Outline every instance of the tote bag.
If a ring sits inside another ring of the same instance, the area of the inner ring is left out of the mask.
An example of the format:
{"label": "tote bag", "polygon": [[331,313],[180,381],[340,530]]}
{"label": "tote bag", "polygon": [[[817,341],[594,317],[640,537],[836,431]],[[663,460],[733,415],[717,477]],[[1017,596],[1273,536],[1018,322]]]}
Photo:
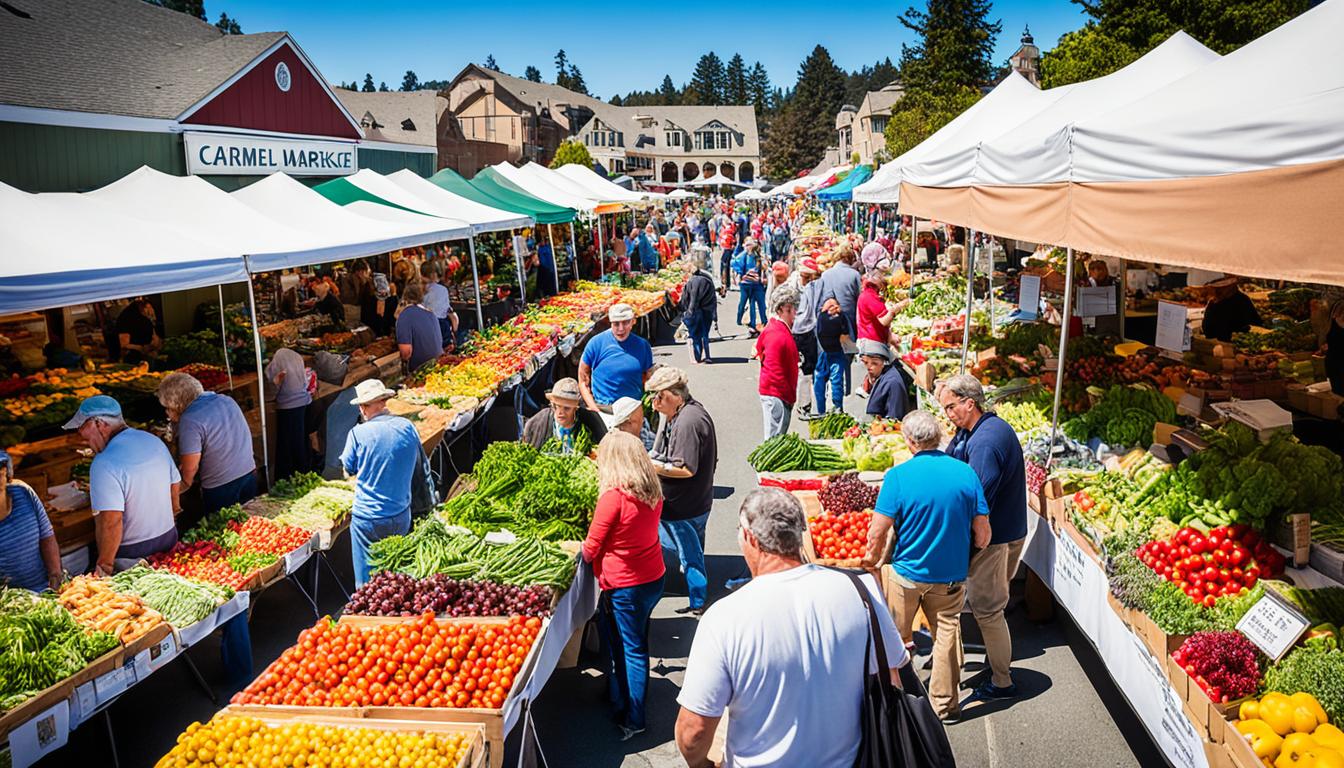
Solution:
{"label": "tote bag", "polygon": [[877,617],[869,592],[856,574],[848,573],[869,612],[869,636],[863,659],[866,668],[870,647],[876,651],[877,673],[865,675],[864,697],[861,709],[861,742],[854,768],[955,768],[955,759],[943,725],[934,712],[925,692],[910,663],[901,668],[902,691],[890,683],[888,660]]}

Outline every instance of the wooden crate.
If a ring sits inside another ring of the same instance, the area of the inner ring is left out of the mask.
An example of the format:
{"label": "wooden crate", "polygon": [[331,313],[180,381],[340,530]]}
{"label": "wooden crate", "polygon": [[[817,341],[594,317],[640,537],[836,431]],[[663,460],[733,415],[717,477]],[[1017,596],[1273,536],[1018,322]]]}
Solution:
{"label": "wooden crate", "polygon": [[[437,734],[453,734],[460,733],[466,735],[470,748],[463,761],[453,768],[483,768],[491,759],[491,749],[486,740],[486,731],[482,725],[468,721],[462,722],[422,720],[361,719],[358,723],[348,717],[312,712],[313,708],[285,708],[230,705],[216,714],[214,718],[227,717],[253,717],[273,726],[299,722],[346,728],[365,728],[383,731],[418,732]],[[293,711],[302,709],[309,711]]]}
{"label": "wooden crate", "polygon": [[127,656],[123,647],[117,647],[92,661],[84,669],[70,677],[56,683],[0,715],[0,739],[4,739],[12,731],[61,701],[72,696],[76,687],[107,673],[123,664]]}

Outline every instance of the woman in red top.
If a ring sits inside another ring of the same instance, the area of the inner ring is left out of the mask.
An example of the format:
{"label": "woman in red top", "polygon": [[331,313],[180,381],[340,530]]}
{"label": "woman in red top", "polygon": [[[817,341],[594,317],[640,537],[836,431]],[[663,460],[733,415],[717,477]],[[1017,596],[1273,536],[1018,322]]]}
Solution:
{"label": "woman in red top", "polygon": [[796,397],[799,369],[799,353],[791,329],[796,316],[800,299],[798,290],[786,284],[775,288],[770,297],[773,314],[750,355],[761,362],[758,390],[762,406],[764,439],[767,440],[788,431],[792,410]]}
{"label": "woman in red top", "polygon": [[908,302],[898,304],[886,301],[879,292],[887,280],[886,272],[878,269],[870,269],[865,274],[862,290],[857,301],[857,339],[870,339],[885,344],[889,342],[890,334],[890,326],[896,314],[900,312]]}
{"label": "woman in red top", "polygon": [[652,610],[662,596],[665,569],[658,533],[662,507],[661,483],[641,440],[625,432],[612,431],[600,442],[598,450],[599,498],[582,551],[585,561],[592,563],[602,593],[599,600],[600,626],[611,657],[609,692],[624,741],[645,730],[645,692],[648,680],[648,623]]}

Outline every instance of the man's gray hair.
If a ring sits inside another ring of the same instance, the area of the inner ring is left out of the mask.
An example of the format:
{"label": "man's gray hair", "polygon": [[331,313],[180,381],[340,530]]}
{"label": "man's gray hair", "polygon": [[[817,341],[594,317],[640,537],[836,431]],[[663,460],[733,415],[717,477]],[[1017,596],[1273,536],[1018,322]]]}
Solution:
{"label": "man's gray hair", "polygon": [[775,288],[770,297],[770,310],[772,314],[777,314],[783,307],[791,305],[797,307],[800,301],[800,292],[795,288],[787,284],[781,284]]}
{"label": "man's gray hair", "polygon": [[799,557],[803,544],[803,537],[806,533],[806,519],[800,502],[790,493],[780,488],[767,487],[755,490],[746,497],[740,509],[741,522],[756,539],[761,550],[768,553],[788,557]]}
{"label": "man's gray hair", "polygon": [[985,394],[982,384],[971,374],[959,374],[951,377],[943,384],[944,388],[961,398],[973,400],[979,409],[984,410],[985,404]]}
{"label": "man's gray hair", "polygon": [[124,417],[115,415],[98,415],[87,419],[94,422],[101,423],[112,429],[117,429],[127,426]]}
{"label": "man's gray hair", "polygon": [[180,371],[167,374],[161,381],[157,391],[157,397],[163,406],[179,412],[185,411],[192,402],[203,393],[203,386],[197,379],[189,374]]}
{"label": "man's gray hair", "polygon": [[905,416],[901,423],[901,432],[912,445],[921,450],[929,450],[937,447],[941,440],[942,431],[935,417],[926,411],[920,410],[914,410]]}

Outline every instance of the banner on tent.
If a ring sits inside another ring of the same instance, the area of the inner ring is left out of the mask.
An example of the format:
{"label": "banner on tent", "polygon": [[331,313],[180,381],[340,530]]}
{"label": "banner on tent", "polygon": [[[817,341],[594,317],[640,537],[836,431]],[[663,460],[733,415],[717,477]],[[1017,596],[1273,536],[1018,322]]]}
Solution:
{"label": "banner on tent", "polygon": [[188,172],[193,175],[268,175],[275,172],[283,172],[292,176],[341,176],[353,174],[358,170],[356,145],[348,142],[285,139],[255,136],[188,132],[183,134]]}

